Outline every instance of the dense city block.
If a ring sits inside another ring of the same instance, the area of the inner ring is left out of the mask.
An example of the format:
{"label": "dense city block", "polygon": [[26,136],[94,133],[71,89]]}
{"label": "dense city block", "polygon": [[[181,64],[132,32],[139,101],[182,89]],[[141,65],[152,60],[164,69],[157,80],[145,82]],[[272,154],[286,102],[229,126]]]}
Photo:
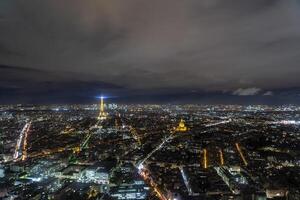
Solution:
{"label": "dense city block", "polygon": [[264,200],[268,199],[281,200],[300,200],[300,108],[293,106],[270,107],[266,106],[239,106],[169,105],[131,105],[104,103],[102,97],[100,105],[48,105],[43,106],[23,105],[1,105],[0,127],[0,199],[11,199],[109,199],[116,200],[127,199],[172,200]]}

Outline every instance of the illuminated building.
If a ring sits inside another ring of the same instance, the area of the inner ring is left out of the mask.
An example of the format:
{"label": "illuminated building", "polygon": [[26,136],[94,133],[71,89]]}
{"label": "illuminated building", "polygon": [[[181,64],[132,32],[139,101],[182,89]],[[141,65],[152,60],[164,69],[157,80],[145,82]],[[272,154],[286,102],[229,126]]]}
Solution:
{"label": "illuminated building", "polygon": [[134,200],[138,199],[142,200],[147,198],[147,194],[149,193],[149,187],[147,187],[143,181],[134,181],[134,183],[132,184],[121,184],[120,186],[112,187],[110,193],[111,191],[111,196],[119,200],[126,199],[130,200],[128,199]]}
{"label": "illuminated building", "polygon": [[85,182],[87,183],[92,182],[98,184],[109,184],[109,174],[107,170],[103,167],[90,167],[86,169],[82,172],[80,179],[81,182]]}
{"label": "illuminated building", "polygon": [[266,196],[265,192],[261,192],[259,188],[257,188],[255,184],[251,179],[249,175],[241,168],[237,166],[232,166],[230,167],[224,166],[220,167],[215,167],[215,169],[217,173],[223,180],[230,189],[234,194],[239,194],[245,197],[248,195],[252,196],[252,199],[266,200]]}
{"label": "illuminated building", "polygon": [[181,119],[179,123],[179,125],[174,129],[178,132],[186,132],[188,130],[187,127],[186,127],[183,119]]}
{"label": "illuminated building", "polygon": [[4,169],[1,168],[1,165],[0,168],[0,178],[6,177],[5,176]]}
{"label": "illuminated building", "polygon": [[267,198],[277,198],[281,197],[282,198],[287,196],[288,192],[286,189],[267,189],[266,192]]}
{"label": "illuminated building", "polygon": [[105,97],[101,96],[100,107],[100,112],[98,118],[98,120],[105,120],[106,119],[108,114],[104,111],[104,98]]}
{"label": "illuminated building", "polygon": [[56,177],[63,179],[67,179],[80,180],[81,174],[85,167],[84,166],[76,165],[70,165],[60,171],[56,174]]}

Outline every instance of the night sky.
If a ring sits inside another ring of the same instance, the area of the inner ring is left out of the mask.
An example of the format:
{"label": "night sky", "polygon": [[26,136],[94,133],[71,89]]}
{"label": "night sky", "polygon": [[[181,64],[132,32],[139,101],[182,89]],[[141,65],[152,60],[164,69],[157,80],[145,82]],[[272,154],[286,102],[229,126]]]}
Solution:
{"label": "night sky", "polygon": [[146,0],[0,0],[0,103],[78,103],[98,101],[94,97],[101,94],[115,97],[114,101],[150,103],[158,102],[169,103],[185,103],[189,102],[211,104],[220,103],[233,104],[237,103],[248,104],[300,104],[300,0]]}

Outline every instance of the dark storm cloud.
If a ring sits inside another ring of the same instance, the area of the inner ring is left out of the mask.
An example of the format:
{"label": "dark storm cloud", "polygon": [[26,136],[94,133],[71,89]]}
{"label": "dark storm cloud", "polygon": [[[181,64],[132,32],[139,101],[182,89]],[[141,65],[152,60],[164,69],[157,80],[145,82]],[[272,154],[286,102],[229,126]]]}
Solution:
{"label": "dark storm cloud", "polygon": [[[132,0],[125,1],[121,0],[42,0],[2,0],[0,4],[0,64],[16,66],[28,66],[35,69],[51,71],[57,74],[69,72],[73,74],[69,79],[99,81],[120,85],[130,90],[147,90],[148,88],[190,90],[221,91],[230,93],[255,88],[266,91],[299,86],[300,38],[300,5],[298,0],[189,0],[185,1],[169,0],[154,0],[150,1]],[[55,81],[57,77],[47,78]],[[31,79],[40,79],[32,75]]]}

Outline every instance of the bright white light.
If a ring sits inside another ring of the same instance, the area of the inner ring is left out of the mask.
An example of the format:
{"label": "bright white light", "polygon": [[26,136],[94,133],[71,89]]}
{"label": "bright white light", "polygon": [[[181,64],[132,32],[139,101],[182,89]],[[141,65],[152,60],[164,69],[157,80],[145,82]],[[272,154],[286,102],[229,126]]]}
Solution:
{"label": "bright white light", "polygon": [[142,163],[138,165],[138,170],[141,171],[144,167]]}
{"label": "bright white light", "polygon": [[300,121],[292,120],[282,120],[280,121],[270,122],[270,124],[276,124],[291,125],[299,125],[300,123]]}
{"label": "bright white light", "polygon": [[39,182],[43,179],[40,177],[36,177],[38,178],[32,177],[30,178],[28,179],[30,179],[34,182]]}
{"label": "bright white light", "polygon": [[102,96],[96,96],[97,99],[107,99],[109,97],[105,96],[101,95]]}

